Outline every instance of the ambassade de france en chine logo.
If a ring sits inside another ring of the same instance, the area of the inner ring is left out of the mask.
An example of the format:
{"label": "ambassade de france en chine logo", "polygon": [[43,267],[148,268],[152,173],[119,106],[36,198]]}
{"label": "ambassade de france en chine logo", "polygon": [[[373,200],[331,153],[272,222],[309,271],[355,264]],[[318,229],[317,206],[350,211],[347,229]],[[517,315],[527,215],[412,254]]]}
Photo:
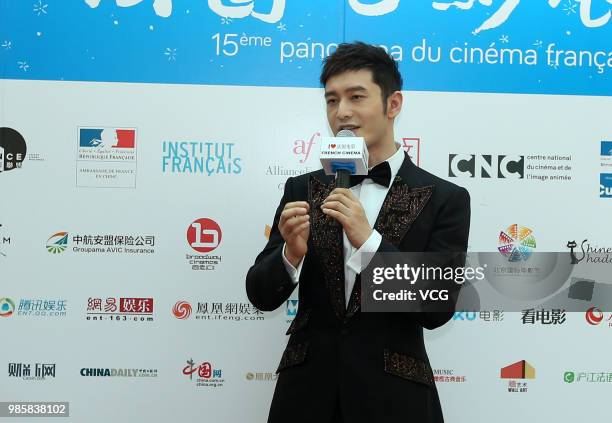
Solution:
{"label": "ambassade de france en chine logo", "polygon": [[79,127],[78,132],[78,147],[76,164],[77,168],[77,187],[104,188],[136,188],[137,156],[137,148],[136,143],[137,133],[136,128],[98,127]]}
{"label": "ambassade de france en chine logo", "polygon": [[507,258],[509,262],[514,262],[527,261],[535,249],[536,247],[536,240],[531,229],[527,227],[516,224],[512,224],[504,230],[500,231],[498,239],[498,251]]}

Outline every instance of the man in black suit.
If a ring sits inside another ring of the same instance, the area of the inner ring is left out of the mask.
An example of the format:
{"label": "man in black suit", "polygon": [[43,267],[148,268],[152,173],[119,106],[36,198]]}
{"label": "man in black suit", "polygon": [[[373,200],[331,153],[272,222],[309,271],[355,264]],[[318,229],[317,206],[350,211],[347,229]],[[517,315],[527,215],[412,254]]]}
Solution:
{"label": "man in black suit", "polygon": [[384,313],[365,313],[360,311],[361,295],[360,274],[368,263],[361,263],[362,253],[385,252],[466,252],[469,231],[469,195],[466,190],[418,168],[394,141],[393,124],[402,107],[402,81],[397,64],[383,49],[362,43],[341,44],[324,63],[320,81],[325,89],[328,122],[334,134],[345,128],[364,138],[368,149],[371,173],[384,176],[353,181],[357,184],[349,189],[336,188],[334,179],[321,170],[288,179],[274,219],[269,241],[247,274],[246,287],[249,300],[261,310],[273,310],[284,304],[295,287],[299,285],[299,310],[286,334],[291,335],[277,371],[279,375],[268,419],[269,423],[369,422],[374,423],[443,422],[441,407],[424,344],[422,328],[433,329],[449,321],[454,312]]}

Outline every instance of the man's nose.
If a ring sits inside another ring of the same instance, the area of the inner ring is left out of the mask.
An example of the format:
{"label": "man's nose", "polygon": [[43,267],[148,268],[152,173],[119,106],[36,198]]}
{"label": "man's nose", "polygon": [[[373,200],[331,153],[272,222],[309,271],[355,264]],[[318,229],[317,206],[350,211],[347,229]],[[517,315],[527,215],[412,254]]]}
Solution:
{"label": "man's nose", "polygon": [[342,120],[346,120],[351,118],[352,116],[352,109],[349,101],[343,100],[339,100],[339,103],[337,109],[337,115],[338,119]]}

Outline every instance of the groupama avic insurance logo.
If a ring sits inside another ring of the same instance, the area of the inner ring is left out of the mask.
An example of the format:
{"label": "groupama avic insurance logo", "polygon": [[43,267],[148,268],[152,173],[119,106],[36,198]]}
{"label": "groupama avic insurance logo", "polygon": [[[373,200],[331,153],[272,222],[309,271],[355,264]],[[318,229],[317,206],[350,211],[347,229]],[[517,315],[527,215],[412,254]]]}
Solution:
{"label": "groupama avic insurance logo", "polygon": [[15,307],[15,305],[13,301],[9,298],[0,298],[0,317],[9,317],[13,314]]}
{"label": "groupama avic insurance logo", "polygon": [[506,230],[501,231],[499,235],[498,250],[501,254],[507,258],[509,262],[527,261],[536,247],[536,240],[531,229],[517,224],[514,224],[509,226]]}
{"label": "groupama avic insurance logo", "polygon": [[54,234],[47,240],[46,247],[49,252],[53,254],[58,254],[63,252],[67,249],[68,243],[68,232],[59,232]]}

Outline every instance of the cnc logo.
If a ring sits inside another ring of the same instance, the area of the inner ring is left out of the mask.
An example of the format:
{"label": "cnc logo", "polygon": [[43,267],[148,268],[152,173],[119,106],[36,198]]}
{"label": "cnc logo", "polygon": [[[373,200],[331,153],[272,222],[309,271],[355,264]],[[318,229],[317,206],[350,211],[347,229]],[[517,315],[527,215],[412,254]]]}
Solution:
{"label": "cnc logo", "polygon": [[515,224],[514,224],[509,226],[506,230],[500,232],[498,242],[498,251],[507,258],[509,262],[527,261],[536,247],[536,240],[531,229]]}
{"label": "cnc logo", "polygon": [[449,154],[449,177],[461,177],[491,179],[523,179],[525,175],[525,163],[524,156],[516,155],[496,155],[466,154]]}
{"label": "cnc logo", "polygon": [[187,240],[192,249],[200,253],[208,253],[216,249],[220,244],[222,237],[222,232],[220,226],[214,220],[207,218],[201,218],[194,221],[187,229]]}
{"label": "cnc logo", "polygon": [[27,148],[25,140],[21,134],[12,128],[0,127],[0,173],[21,168],[22,164],[26,157]]}

